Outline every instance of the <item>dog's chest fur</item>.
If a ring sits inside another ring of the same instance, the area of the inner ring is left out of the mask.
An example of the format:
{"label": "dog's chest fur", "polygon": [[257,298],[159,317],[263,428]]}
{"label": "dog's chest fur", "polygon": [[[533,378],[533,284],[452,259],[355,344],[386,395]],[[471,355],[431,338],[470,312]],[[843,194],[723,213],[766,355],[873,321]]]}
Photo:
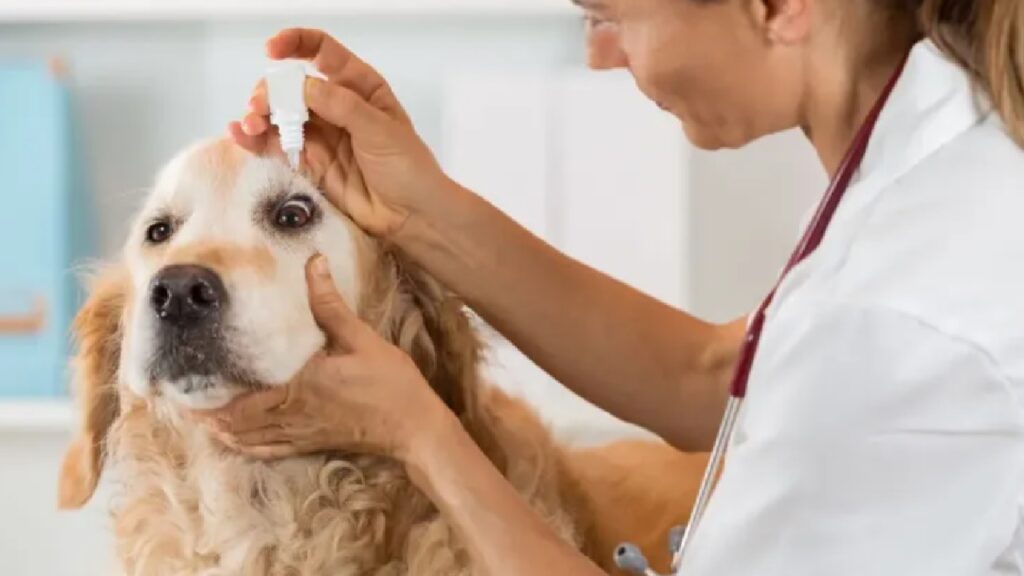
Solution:
{"label": "dog's chest fur", "polygon": [[[199,427],[170,415],[157,417],[143,408],[123,412],[110,436],[111,459],[123,481],[113,512],[120,556],[126,575],[263,576],[449,575],[474,574],[468,558],[451,527],[411,483],[401,465],[388,459],[372,456],[300,458],[274,463],[255,462],[222,449]],[[582,547],[581,530],[563,499],[557,469],[546,446],[534,444],[535,453],[516,458],[505,474],[561,536]]]}

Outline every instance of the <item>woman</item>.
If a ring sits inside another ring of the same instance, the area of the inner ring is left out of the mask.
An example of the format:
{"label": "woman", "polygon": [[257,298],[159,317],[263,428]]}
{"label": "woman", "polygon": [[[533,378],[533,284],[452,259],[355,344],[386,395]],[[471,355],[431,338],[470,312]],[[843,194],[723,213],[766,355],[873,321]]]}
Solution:
{"label": "woman", "polygon": [[[643,93],[680,119],[690,140],[703,148],[737,147],[763,135],[800,126],[833,176],[876,102],[885,101],[865,157],[820,246],[785,277],[770,307],[725,471],[683,564],[686,576],[749,574],[1024,574],[1024,226],[1024,0],[576,0],[586,12],[590,64],[596,68],[627,67]],[[310,127],[305,160],[331,199],[369,233],[388,238],[454,290],[530,357],[573,390],[622,418],[647,427],[683,450],[707,450],[713,442],[743,337],[745,321],[716,327],[672,309],[559,254],[442,173],[383,78],[338,43],[316,30],[285,30],[267,43],[271,58],[309,58],[329,79],[307,82],[307,102],[317,117]],[[597,574],[597,569],[552,536],[480,453],[408,361],[359,322],[341,301],[314,258],[309,275],[312,306],[334,346],[285,392],[246,397],[222,413],[222,432],[233,445],[261,458],[356,446],[393,455],[406,463],[414,479],[459,529],[478,564],[491,574]],[[229,129],[240,144],[260,152],[271,142],[265,96],[257,89],[248,115]],[[360,189],[345,178],[351,153],[366,184]],[[897,76],[891,96],[881,96]]]}

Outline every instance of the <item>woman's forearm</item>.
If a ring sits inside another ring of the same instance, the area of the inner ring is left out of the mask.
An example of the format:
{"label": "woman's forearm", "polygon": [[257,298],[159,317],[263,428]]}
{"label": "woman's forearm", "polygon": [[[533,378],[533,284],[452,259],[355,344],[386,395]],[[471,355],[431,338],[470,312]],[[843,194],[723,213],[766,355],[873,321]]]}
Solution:
{"label": "woman's forearm", "polygon": [[557,574],[561,576],[599,576],[604,573],[582,554],[557,536],[530,507],[484,455],[454,417],[449,414],[442,422],[417,437],[418,445],[412,446],[406,462],[412,479],[431,499],[451,525],[455,528],[467,548],[474,563],[483,573],[493,576],[515,576],[541,574]]}
{"label": "woman's forearm", "polygon": [[726,396],[726,382],[741,335],[733,328],[711,325],[675,309],[562,254],[532,234],[473,193],[453,184],[453,192],[442,202],[427,209],[429,213],[413,215],[395,240],[404,250],[465,299],[469,305],[542,368],[583,397],[623,419],[650,429],[683,450],[704,450],[711,444]]}

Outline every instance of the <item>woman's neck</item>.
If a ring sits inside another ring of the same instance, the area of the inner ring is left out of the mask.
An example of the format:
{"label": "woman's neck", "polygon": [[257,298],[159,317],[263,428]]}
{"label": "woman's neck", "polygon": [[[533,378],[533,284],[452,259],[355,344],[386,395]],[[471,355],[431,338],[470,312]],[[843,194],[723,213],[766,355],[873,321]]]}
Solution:
{"label": "woman's neck", "polygon": [[869,51],[847,48],[836,50],[814,50],[820,56],[809,61],[810,79],[803,116],[802,129],[816,150],[821,161],[830,175],[835,174],[855,136],[895,72],[916,40],[916,35],[893,34],[898,38],[883,42],[877,39]]}

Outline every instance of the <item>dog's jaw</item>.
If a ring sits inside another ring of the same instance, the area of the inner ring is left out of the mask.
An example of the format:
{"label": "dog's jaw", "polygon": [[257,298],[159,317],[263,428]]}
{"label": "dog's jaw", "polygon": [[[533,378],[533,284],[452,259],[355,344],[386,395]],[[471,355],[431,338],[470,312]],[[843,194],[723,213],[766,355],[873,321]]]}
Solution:
{"label": "dog's jaw", "polygon": [[165,383],[159,387],[160,393],[175,405],[185,409],[194,410],[212,410],[224,407],[240,394],[244,393],[247,389],[225,381],[219,377],[207,377],[186,377],[187,382]]}

